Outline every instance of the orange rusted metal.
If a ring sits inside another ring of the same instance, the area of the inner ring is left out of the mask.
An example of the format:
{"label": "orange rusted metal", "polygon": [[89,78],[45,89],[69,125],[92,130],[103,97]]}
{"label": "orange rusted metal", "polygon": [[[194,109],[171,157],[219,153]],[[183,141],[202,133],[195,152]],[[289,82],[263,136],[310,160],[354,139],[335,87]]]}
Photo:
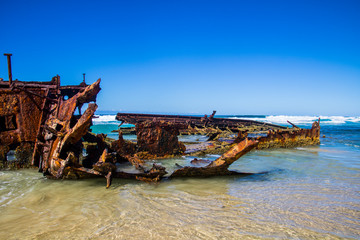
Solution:
{"label": "orange rusted metal", "polygon": [[[101,176],[106,178],[108,188],[113,177],[138,179],[147,182],[157,182],[167,174],[166,169],[159,165],[154,164],[150,169],[146,169],[144,159],[161,158],[184,154],[186,149],[185,145],[177,140],[180,131],[191,134],[205,134],[209,136],[209,141],[213,143],[221,136],[229,136],[238,131],[238,136],[234,142],[226,142],[228,151],[214,161],[193,159],[192,164],[208,164],[202,167],[182,167],[172,173],[170,177],[186,177],[243,174],[247,175],[251,173],[241,173],[228,170],[229,166],[240,157],[255,148],[294,147],[304,145],[319,144],[320,130],[320,120],[314,123],[311,129],[302,129],[291,123],[292,129],[281,126],[254,121],[222,118],[214,118],[215,111],[209,116],[202,117],[142,114],[117,114],[116,119],[120,121],[135,124],[135,131],[137,135],[137,142],[124,141],[119,130],[119,139],[111,143],[107,141],[105,134],[91,134],[89,130],[92,123],[92,119],[97,108],[96,97],[100,90],[100,79],[90,85],[85,84],[85,73],[81,84],[74,86],[60,86],[60,76],[55,76],[50,82],[34,82],[12,81],[11,64],[9,60],[9,82],[0,79],[0,163],[6,163],[6,158],[8,151],[17,149],[16,155],[20,158],[31,158],[31,164],[39,167],[39,171],[51,178],[76,178],[90,176]],[[138,172],[125,172],[117,169],[117,164],[125,160],[135,166]],[[257,137],[248,137],[248,130],[266,133]],[[88,102],[88,108],[81,115],[81,107]],[[87,152],[86,156],[82,155],[84,148]],[[11,54],[5,54],[10,61]],[[75,114],[77,108],[80,115]]]}
{"label": "orange rusted metal", "polygon": [[[60,76],[55,76],[50,82],[28,82],[16,80],[11,82],[0,80],[0,145],[3,149],[8,148],[8,150],[15,149],[23,143],[29,143],[33,145],[41,142],[41,134],[45,126],[45,123],[49,117],[61,112],[59,108],[65,100],[63,98],[70,98],[74,96],[85,89],[87,85],[83,83],[76,86],[60,86]],[[31,162],[36,165],[39,163],[37,157]],[[6,161],[6,156],[1,160]],[[82,103],[80,100],[78,106]],[[38,144],[34,145],[36,149]]]}

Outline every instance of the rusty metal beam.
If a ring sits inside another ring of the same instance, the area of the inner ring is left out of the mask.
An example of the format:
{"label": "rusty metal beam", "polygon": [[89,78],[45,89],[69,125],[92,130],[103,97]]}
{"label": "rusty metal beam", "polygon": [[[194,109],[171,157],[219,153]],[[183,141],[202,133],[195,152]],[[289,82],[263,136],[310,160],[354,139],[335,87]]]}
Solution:
{"label": "rusty metal beam", "polygon": [[192,127],[196,127],[200,128],[205,127],[217,127],[221,129],[233,128],[237,128],[247,126],[260,126],[266,128],[286,129],[286,127],[280,126],[278,125],[261,122],[250,120],[237,119],[219,118],[214,118],[215,111],[208,118],[206,114],[204,117],[191,116],[179,115],[172,115],[150,114],[145,114],[123,113],[117,113],[116,120],[132,124],[140,123],[146,121],[165,121],[174,123],[185,124]]}
{"label": "rusty metal beam", "polygon": [[259,142],[255,140],[245,139],[239,143],[238,143],[228,151],[220,157],[206,166],[202,167],[192,167],[188,166],[175,170],[170,176],[170,178],[181,177],[204,177],[225,175],[244,174],[228,170],[229,166],[238,159],[242,156],[250,151],[256,147]]}

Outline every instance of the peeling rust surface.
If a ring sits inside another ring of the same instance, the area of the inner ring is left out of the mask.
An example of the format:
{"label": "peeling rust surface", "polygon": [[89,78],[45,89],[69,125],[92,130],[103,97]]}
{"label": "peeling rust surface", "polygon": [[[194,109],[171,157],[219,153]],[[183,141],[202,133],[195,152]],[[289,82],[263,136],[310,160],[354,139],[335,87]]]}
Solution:
{"label": "peeling rust surface", "polygon": [[181,155],[186,150],[184,145],[178,141],[179,130],[187,127],[182,124],[163,121],[144,121],[146,122],[137,123],[136,128],[138,152],[146,152],[151,155],[160,157],[172,155]]}

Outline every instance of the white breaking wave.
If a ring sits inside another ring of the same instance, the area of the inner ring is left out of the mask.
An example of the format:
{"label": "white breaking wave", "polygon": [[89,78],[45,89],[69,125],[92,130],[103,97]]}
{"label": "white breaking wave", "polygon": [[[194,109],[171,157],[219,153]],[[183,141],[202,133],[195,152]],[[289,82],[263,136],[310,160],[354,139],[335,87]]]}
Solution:
{"label": "white breaking wave", "polygon": [[239,117],[236,119],[242,119],[258,121],[269,123],[285,124],[289,124],[286,122],[289,121],[295,124],[308,124],[313,122],[319,118],[320,117],[312,116],[296,116],[278,115],[269,115],[271,116],[267,116],[264,118],[254,118],[248,117],[250,118],[244,117]]}
{"label": "white breaking wave", "polygon": [[120,122],[115,119],[116,115],[98,115],[94,116],[97,117],[92,119],[92,120],[94,124],[108,124],[112,123],[116,124],[120,124]]}
{"label": "white breaking wave", "polygon": [[321,124],[343,124],[347,122],[360,122],[360,117],[356,117],[334,116],[297,116],[277,115],[269,115],[271,116],[267,116],[264,118],[259,118],[235,117],[233,118],[260,121],[269,123],[280,124],[288,124],[287,121],[289,121],[294,124],[312,124],[312,123],[320,118],[321,122]]}
{"label": "white breaking wave", "polygon": [[325,116],[320,118],[329,118],[332,124],[333,123],[342,123],[351,122],[355,123],[356,122],[360,122],[360,117],[351,117],[337,116],[333,116],[327,117]]}

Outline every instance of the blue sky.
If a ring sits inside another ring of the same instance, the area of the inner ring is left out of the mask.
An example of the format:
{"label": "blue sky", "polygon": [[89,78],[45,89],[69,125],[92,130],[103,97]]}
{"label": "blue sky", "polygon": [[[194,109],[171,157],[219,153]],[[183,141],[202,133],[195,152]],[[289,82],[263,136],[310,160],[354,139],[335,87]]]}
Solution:
{"label": "blue sky", "polygon": [[[0,41],[0,53],[12,52],[13,77],[22,80],[50,80],[52,76],[59,74],[63,85],[80,83],[85,72],[88,84],[102,77],[102,90],[98,97],[99,110],[175,113],[211,113],[214,109],[220,114],[275,114],[298,115],[360,115],[360,1],[195,1],[16,1],[0,1],[1,14],[0,19],[1,34]],[[0,77],[7,79],[6,57],[0,57]]]}

